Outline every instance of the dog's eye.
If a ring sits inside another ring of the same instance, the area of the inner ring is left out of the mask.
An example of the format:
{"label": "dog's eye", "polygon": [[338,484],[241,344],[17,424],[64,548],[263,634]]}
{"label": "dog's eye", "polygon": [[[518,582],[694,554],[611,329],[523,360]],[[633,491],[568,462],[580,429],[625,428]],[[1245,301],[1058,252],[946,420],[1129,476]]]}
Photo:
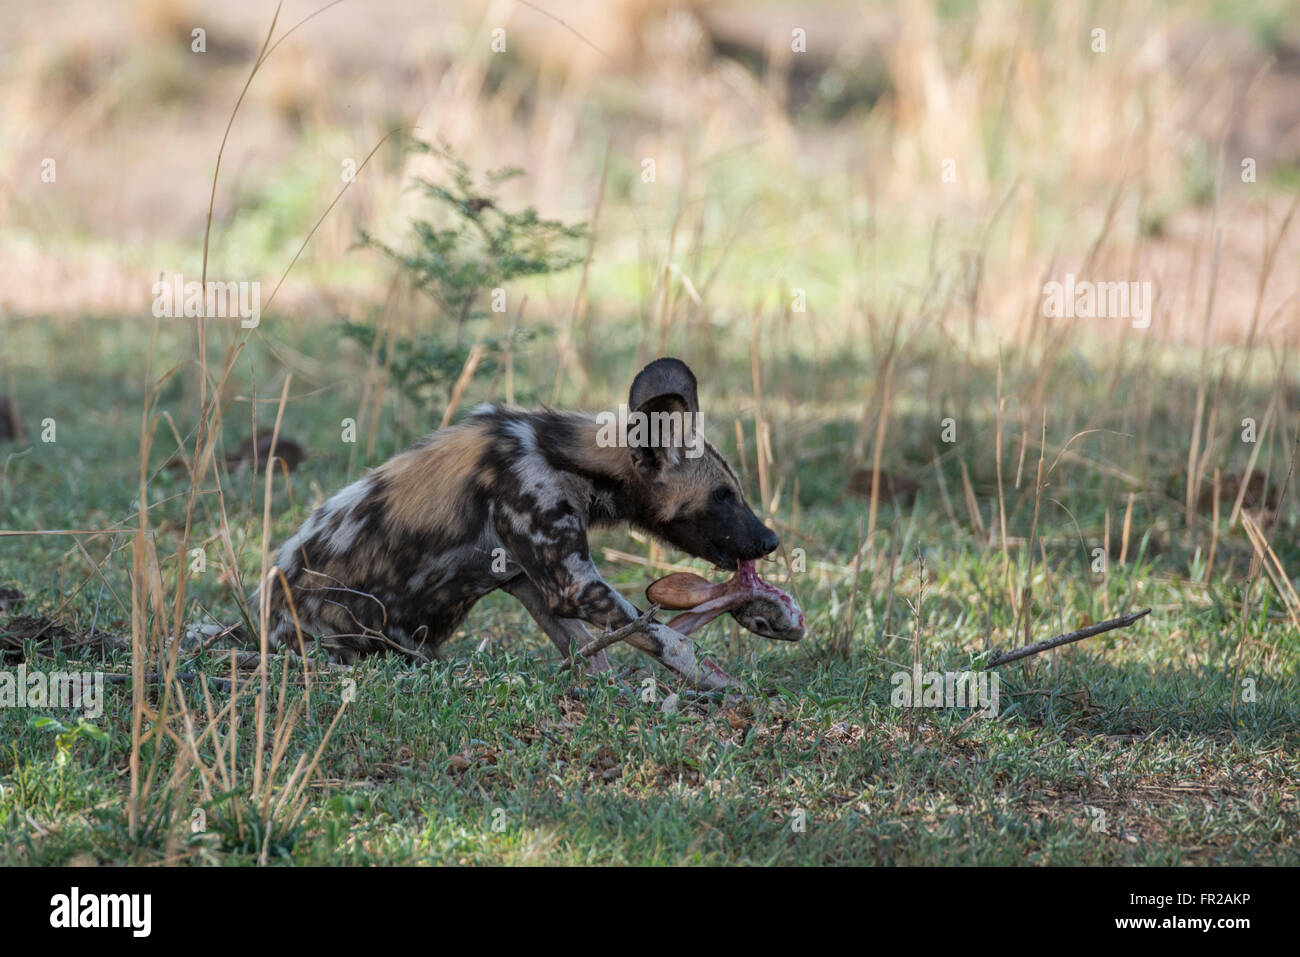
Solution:
{"label": "dog's eye", "polygon": [[760,631],[760,632],[769,630],[769,626],[767,622],[764,618],[758,617],[753,622],[755,630]]}
{"label": "dog's eye", "polygon": [[719,486],[714,489],[712,494],[713,498],[716,502],[723,503],[730,501],[734,498],[734,493],[730,486]]}

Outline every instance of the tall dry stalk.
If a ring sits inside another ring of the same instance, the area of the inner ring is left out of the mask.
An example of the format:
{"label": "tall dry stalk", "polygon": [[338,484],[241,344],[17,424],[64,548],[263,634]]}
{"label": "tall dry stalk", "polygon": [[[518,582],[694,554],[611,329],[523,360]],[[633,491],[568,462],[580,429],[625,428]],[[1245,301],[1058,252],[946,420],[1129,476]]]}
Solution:
{"label": "tall dry stalk", "polygon": [[[188,553],[194,534],[196,510],[210,472],[217,486],[219,534],[237,582],[237,566],[216,457],[223,411],[222,395],[252,330],[229,347],[220,378],[210,384],[206,314],[198,320],[199,418],[192,455],[188,459],[189,486],[183,526],[171,561],[176,581],[168,597],[150,517],[148,465],[156,426],[168,416],[156,410],[160,389],[171,373],[152,381],[157,325],[151,338],[146,373],[149,386],[141,414],[138,494],[140,502],[132,542],[131,582],[132,736],[129,766],[128,828],[133,840],[141,835],[143,816],[160,816],[170,847],[175,847],[174,818],[177,800],[186,793],[190,779],[196,776],[201,796],[211,800],[215,783],[226,793],[238,787],[236,743],[242,703],[254,684],[240,685],[233,654],[229,702],[215,711],[205,683],[206,720],[200,729],[177,674],[188,605],[186,595],[190,572]],[[265,603],[261,604],[255,714],[257,751],[247,808],[256,811],[263,836],[260,858],[265,863],[272,832],[294,827],[304,808],[307,787],[330,735],[347,704],[346,698],[314,756],[302,755],[288,777],[277,773],[288,750],[303,698],[286,710],[289,666],[284,669],[279,702],[271,729],[271,755],[268,768],[264,749],[268,724],[268,657]],[[222,156],[235,118],[253,80],[269,55],[298,27],[342,0],[335,0],[300,21],[272,45],[279,14],[278,5],[263,44],[227,122],[214,171],[203,247],[202,278],[206,289],[212,220]],[[275,460],[266,462],[262,528],[262,582],[266,587]],[[290,377],[285,377],[273,434],[273,449],[287,402]],[[160,792],[154,786],[170,746],[174,751],[166,785]],[[201,749],[210,738],[214,746],[209,759]],[[289,268],[321,223],[317,221]],[[224,741],[218,724],[227,722]],[[284,281],[283,275],[263,309]],[[173,801],[157,800],[170,794]]]}

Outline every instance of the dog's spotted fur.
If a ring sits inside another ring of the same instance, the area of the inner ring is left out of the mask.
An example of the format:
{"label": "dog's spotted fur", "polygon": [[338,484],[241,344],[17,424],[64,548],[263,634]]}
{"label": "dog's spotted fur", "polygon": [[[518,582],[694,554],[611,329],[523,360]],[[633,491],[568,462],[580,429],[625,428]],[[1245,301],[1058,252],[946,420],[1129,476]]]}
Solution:
{"label": "dog's spotted fur", "polygon": [[[586,530],[593,525],[628,523],[725,568],[772,551],[778,541],[745,504],[738,477],[717,451],[701,438],[703,453],[692,458],[682,449],[601,447],[597,417],[582,414],[484,406],[457,426],[436,432],[324,502],[281,549],[264,591],[270,641],[297,648],[300,624],[304,640],[318,639],[337,660],[352,661],[359,655],[395,648],[416,657],[432,657],[483,596],[500,587],[517,597],[565,656],[588,635],[580,621],[611,630],[637,618],[639,611],[601,578],[590,557]],[[631,408],[698,412],[694,375],[676,359],[658,359],[633,382]],[[696,664],[688,639],[656,623],[628,640],[697,685],[718,686],[723,679]]]}

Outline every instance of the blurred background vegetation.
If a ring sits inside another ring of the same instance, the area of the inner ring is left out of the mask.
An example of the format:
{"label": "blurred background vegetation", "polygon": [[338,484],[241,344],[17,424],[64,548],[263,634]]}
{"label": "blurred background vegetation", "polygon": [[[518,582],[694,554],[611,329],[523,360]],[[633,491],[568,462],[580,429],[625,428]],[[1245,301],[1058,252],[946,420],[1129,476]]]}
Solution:
{"label": "blurred background vegetation", "polygon": [[[1079,466],[1055,481],[1075,493],[1046,533],[1067,548],[1117,537],[1121,519],[1194,562],[1219,538],[1200,516],[1212,486],[1294,530],[1295,508],[1279,502],[1300,395],[1291,355],[1299,333],[1300,229],[1290,228],[1300,174],[1300,24],[1295,3],[867,3],[604,2],[285,5],[271,52],[239,99],[275,9],[267,3],[140,0],[118,6],[62,2],[6,10],[0,161],[0,384],[30,431],[48,416],[60,423],[60,451],[38,445],[5,463],[5,528],[76,526],[69,510],[110,522],[130,511],[140,403],[165,369],[159,400],[178,430],[154,444],[154,470],[194,433],[199,392],[194,321],[151,319],[152,284],[159,274],[200,278],[210,200],[209,278],[261,282],[264,314],[221,397],[227,446],[267,423],[286,375],[294,376],[284,428],[312,451],[306,473],[315,498],[437,424],[472,351],[477,355],[458,408],[489,399],[592,407],[616,401],[640,361],[680,353],[701,371],[713,436],[741,461],[759,507],[797,533],[800,513],[826,521],[808,543],[837,565],[858,550],[859,511],[872,552],[881,509],[942,501],[951,533],[987,541],[1030,532],[1037,451]],[[1043,318],[1042,282],[1068,274],[1153,283],[1156,307],[1149,330],[1118,320]],[[211,356],[243,339],[235,321],[212,323]],[[1260,450],[1237,439],[1244,416],[1261,423]],[[14,570],[53,547],[26,539]],[[939,442],[940,421],[957,423],[957,446]],[[342,419],[359,422],[360,442],[340,440]],[[214,193],[213,164],[237,102]],[[155,472],[160,502],[173,478]]]}

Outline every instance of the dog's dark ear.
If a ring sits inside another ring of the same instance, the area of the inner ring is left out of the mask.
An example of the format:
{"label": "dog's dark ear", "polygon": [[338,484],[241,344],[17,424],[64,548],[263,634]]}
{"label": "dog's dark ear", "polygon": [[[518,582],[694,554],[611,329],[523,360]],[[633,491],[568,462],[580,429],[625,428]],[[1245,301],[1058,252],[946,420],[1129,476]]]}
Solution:
{"label": "dog's dark ear", "polygon": [[685,363],[676,358],[664,357],[651,362],[636,376],[631,386],[628,405],[631,410],[646,412],[688,412],[695,416],[699,410],[696,377]]}
{"label": "dog's dark ear", "polygon": [[699,410],[696,378],[687,365],[679,359],[664,356],[647,365],[635,378],[630,389],[628,406],[630,411],[649,416],[659,413],[675,413],[680,416],[682,431],[678,438],[680,444],[668,445],[639,444],[629,439],[633,460],[644,470],[655,471],[680,464],[685,448],[696,444],[696,421]]}

